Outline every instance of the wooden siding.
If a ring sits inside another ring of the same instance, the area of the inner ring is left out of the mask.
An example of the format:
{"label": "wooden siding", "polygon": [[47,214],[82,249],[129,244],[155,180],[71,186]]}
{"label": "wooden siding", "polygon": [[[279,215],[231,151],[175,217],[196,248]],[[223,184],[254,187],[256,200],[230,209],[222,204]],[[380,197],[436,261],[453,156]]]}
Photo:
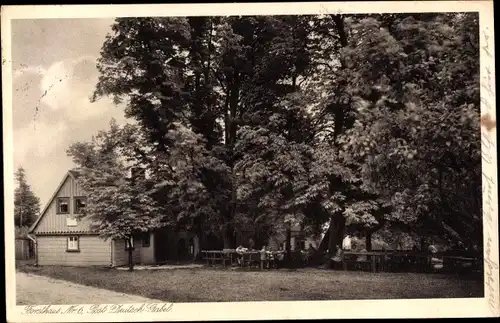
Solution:
{"label": "wooden siding", "polygon": [[79,236],[79,246],[80,252],[67,252],[67,238],[69,236],[43,236],[37,237],[38,265],[45,265],[79,266],[111,266],[111,242],[101,239],[97,236]]}
{"label": "wooden siding", "polygon": [[150,232],[150,246],[148,247],[143,247],[142,245],[142,241],[138,242],[139,244],[140,242],[140,262],[143,264],[153,264],[155,263],[154,244],[154,234]]}
{"label": "wooden siding", "polygon": [[15,241],[15,258],[18,260],[22,260],[33,259],[34,257],[34,247],[33,243],[30,239],[24,238],[16,238]]}
{"label": "wooden siding", "polygon": [[[79,220],[76,226],[67,226],[66,221],[67,216],[74,216],[74,197],[84,196],[84,193],[74,179],[69,175],[54,199],[50,203],[49,207],[46,210],[34,231],[35,234],[52,233],[79,232],[86,232],[90,231],[90,227],[91,221],[88,219],[83,219]],[[66,197],[70,198],[69,209],[69,214],[57,214],[57,197]]]}
{"label": "wooden siding", "polygon": [[[114,241],[114,245],[113,258],[114,258],[113,265],[116,266],[123,266],[128,265],[128,250],[125,250],[125,240],[119,239]],[[136,245],[134,250],[133,251],[133,258],[134,264],[140,264],[141,262],[141,254],[140,256],[141,250],[140,245]]]}

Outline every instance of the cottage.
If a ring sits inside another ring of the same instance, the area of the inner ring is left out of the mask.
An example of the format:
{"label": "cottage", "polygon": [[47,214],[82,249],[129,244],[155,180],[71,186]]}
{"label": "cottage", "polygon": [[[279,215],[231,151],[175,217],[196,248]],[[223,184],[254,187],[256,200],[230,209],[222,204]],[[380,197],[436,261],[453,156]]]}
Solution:
{"label": "cottage", "polygon": [[[119,266],[128,264],[128,253],[126,241],[119,239],[111,240],[103,240],[91,226],[91,220],[87,218],[78,219],[77,216],[86,205],[86,196],[78,183],[78,171],[70,170],[66,174],[43,210],[40,216],[30,229],[30,234],[36,238],[36,260],[38,265],[92,266]],[[166,228],[152,232],[147,232],[136,236],[133,240],[133,255],[135,264],[156,264],[166,262],[170,260],[181,260],[194,259],[198,253],[199,245],[197,237],[187,232],[174,232]]]}

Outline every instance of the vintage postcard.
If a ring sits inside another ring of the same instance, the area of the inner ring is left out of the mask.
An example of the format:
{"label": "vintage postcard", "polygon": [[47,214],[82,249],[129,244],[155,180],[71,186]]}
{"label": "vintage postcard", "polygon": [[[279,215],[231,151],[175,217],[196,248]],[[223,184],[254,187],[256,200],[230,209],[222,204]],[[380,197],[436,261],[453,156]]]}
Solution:
{"label": "vintage postcard", "polygon": [[374,318],[498,317],[500,313],[499,288],[496,115],[493,1],[398,1],[389,2],[344,2],[122,5],[2,6],[2,81],[7,321],[12,322],[90,322]]}

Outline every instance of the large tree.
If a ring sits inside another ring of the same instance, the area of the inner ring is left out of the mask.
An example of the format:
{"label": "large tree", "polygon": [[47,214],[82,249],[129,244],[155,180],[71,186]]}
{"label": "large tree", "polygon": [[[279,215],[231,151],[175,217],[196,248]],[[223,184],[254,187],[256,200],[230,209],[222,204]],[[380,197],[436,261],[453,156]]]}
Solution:
{"label": "large tree", "polygon": [[87,195],[87,205],[80,216],[91,219],[93,228],[97,230],[103,239],[120,239],[126,242],[129,253],[129,269],[133,271],[133,237],[142,232],[148,232],[163,225],[161,221],[168,220],[165,210],[159,207],[149,193],[152,186],[141,169],[141,165],[134,156],[130,153],[134,151],[133,147],[143,147],[139,129],[130,125],[121,127],[112,119],[109,131],[100,131],[91,141],[74,143],[68,150],[68,154],[77,166],[78,178],[79,183]]}
{"label": "large tree", "polygon": [[23,167],[19,167],[15,174],[15,179],[17,183],[17,186],[14,193],[14,216],[15,226],[20,227],[28,227],[32,225],[39,215],[40,211],[40,199],[35,195],[27,181],[26,177],[26,173]]}
{"label": "large tree", "polygon": [[308,57],[304,45],[307,40],[309,23],[305,17],[282,17],[261,16],[257,17],[213,17],[117,19],[113,27],[114,35],[110,35],[104,44],[98,67],[101,74],[94,96],[112,95],[116,100],[127,99],[126,115],[137,120],[147,133],[156,153],[161,154],[166,158],[176,150],[177,143],[166,135],[176,122],[201,137],[206,152],[214,161],[207,165],[198,163],[194,172],[197,178],[211,196],[213,208],[199,215],[198,223],[207,223],[208,218],[220,224],[225,246],[234,248],[234,235],[238,222],[239,207],[237,187],[241,172],[237,166],[247,152],[236,149],[238,143],[246,134],[266,125],[270,117],[280,113],[279,101],[295,90],[301,77],[308,67]]}
{"label": "large tree", "polygon": [[[331,15],[315,20],[316,27],[314,34],[320,46],[313,57],[314,74],[306,86],[307,95],[302,98],[310,107],[316,127],[313,162],[310,169],[310,183],[300,200],[321,201],[316,210],[323,209],[330,215],[330,229],[322,246],[333,252],[341,242],[346,225],[365,234],[369,249],[372,233],[386,225],[392,225],[392,229],[415,232],[422,236],[445,233],[454,240],[477,240],[481,236],[480,203],[479,106],[477,17],[473,14],[385,14],[347,16]],[[427,185],[432,182],[436,190],[429,190]],[[423,159],[417,157],[416,150],[420,152]]]}
{"label": "large tree", "polygon": [[353,22],[352,29],[356,41],[345,50],[345,59],[352,74],[345,89],[353,99],[356,122],[344,139],[345,159],[361,164],[360,173],[365,183],[386,198],[390,199],[393,209],[388,218],[399,227],[418,232],[422,236],[440,235],[469,246],[480,246],[482,241],[481,220],[481,170],[479,108],[479,51],[477,14],[460,14],[410,15],[393,17],[389,24],[380,19],[366,18]]}
{"label": "large tree", "polygon": [[341,243],[346,226],[365,234],[369,249],[372,233],[383,227],[391,227],[424,235],[445,233],[450,239],[475,241],[480,235],[480,185],[478,113],[477,17],[472,14],[385,14],[381,15],[359,15],[151,18],[118,18],[104,44],[98,64],[100,75],[94,98],[109,96],[126,102],[125,115],[137,122],[137,128],[130,128],[129,139],[136,132],[143,134],[143,145],[124,145],[124,152],[151,171],[151,196],[156,204],[166,209],[164,216],[173,224],[193,229],[200,235],[214,230],[224,237],[224,247],[234,247],[235,231],[278,230],[286,223],[301,222],[319,230],[326,220],[330,223],[327,249],[333,254]]}

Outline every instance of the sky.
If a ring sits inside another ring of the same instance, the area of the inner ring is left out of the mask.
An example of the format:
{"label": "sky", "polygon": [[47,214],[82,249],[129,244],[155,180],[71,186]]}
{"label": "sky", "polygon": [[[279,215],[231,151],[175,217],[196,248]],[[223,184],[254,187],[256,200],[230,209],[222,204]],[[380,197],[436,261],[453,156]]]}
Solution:
{"label": "sky", "polygon": [[106,35],[111,32],[112,18],[108,19],[46,19],[12,20],[12,27],[13,111],[14,169],[22,166],[26,171],[27,179],[34,192],[40,199],[43,208],[68,170],[75,166],[65,152],[73,142],[87,141],[100,130],[106,130],[112,117],[121,124],[125,123],[123,109],[113,104],[111,98],[103,98],[94,103],[89,102],[98,78],[96,62]]}

